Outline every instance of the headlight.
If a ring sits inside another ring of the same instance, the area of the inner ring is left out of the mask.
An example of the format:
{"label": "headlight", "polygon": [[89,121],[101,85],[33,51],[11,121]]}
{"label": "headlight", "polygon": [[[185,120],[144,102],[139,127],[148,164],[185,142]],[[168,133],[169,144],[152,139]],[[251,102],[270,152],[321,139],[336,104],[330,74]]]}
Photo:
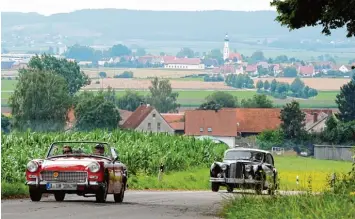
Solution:
{"label": "headlight", "polygon": [[221,168],[224,172],[227,168],[227,165],[222,165]]}
{"label": "headlight", "polygon": [[27,165],[27,170],[30,172],[34,172],[38,170],[38,164],[36,162],[32,161],[30,161]]}
{"label": "headlight", "polygon": [[98,172],[100,168],[100,166],[97,162],[93,162],[88,165],[90,166],[88,166],[90,171],[96,173],[94,172]]}
{"label": "headlight", "polygon": [[251,167],[250,165],[246,165],[245,168],[246,171],[249,172],[250,172],[252,168]]}

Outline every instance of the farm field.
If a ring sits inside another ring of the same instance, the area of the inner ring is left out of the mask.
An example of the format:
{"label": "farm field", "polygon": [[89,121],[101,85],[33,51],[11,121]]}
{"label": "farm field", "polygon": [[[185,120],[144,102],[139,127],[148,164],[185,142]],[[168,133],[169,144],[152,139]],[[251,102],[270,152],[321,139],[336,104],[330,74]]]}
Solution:
{"label": "farm field", "polygon": [[[300,103],[302,107],[306,108],[325,107],[336,107],[335,99],[337,94],[340,92],[336,91],[319,91],[319,94],[315,98],[307,99],[297,99]],[[215,89],[209,90],[178,90],[179,94],[178,101],[182,106],[193,106],[191,107],[199,106],[205,99],[209,95],[213,93]],[[12,92],[7,92],[13,90],[17,80],[1,80],[1,89],[2,91],[1,96],[2,100],[2,104],[6,104],[6,99],[8,99]],[[256,90],[225,90],[225,92],[229,93],[237,97],[241,102],[241,99],[252,98],[256,94]],[[292,101],[292,97],[284,100],[280,99],[276,99],[272,97],[268,97],[273,101],[276,106],[281,106],[288,102]],[[116,93],[118,97],[124,94],[124,90],[117,90]],[[144,90],[136,91],[143,95],[147,94],[149,92],[147,88],[144,92]],[[180,82],[184,82],[182,79]],[[137,82],[140,80],[136,80]]]}

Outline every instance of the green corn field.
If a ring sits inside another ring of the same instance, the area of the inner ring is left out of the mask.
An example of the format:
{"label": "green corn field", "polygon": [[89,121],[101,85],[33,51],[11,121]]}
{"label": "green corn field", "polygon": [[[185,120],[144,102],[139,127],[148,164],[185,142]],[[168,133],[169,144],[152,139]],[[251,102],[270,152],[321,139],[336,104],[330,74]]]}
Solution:
{"label": "green corn field", "polygon": [[2,153],[1,178],[2,182],[6,182],[10,183],[17,182],[24,182],[26,165],[31,159],[38,158],[44,158],[51,143],[55,141],[100,141],[107,142],[114,146],[119,154],[120,160],[127,165],[130,174],[144,173],[148,175],[158,173],[160,163],[163,163],[166,171],[171,171],[188,170],[189,168],[202,166],[209,167],[214,160],[223,158],[223,153],[227,146],[207,141],[197,140],[191,137],[171,135],[167,134],[147,133],[117,130],[112,132],[108,132],[104,130],[99,130],[91,132],[45,133],[36,133],[30,132],[3,134],[1,138],[2,143],[1,152]]}

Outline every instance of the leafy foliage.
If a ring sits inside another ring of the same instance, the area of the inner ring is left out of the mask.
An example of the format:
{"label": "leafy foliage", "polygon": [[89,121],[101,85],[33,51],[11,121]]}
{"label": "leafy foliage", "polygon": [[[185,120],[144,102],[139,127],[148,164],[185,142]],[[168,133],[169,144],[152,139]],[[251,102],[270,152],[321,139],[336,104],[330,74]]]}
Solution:
{"label": "leafy foliage", "polygon": [[226,77],[226,84],[229,86],[236,88],[250,88],[248,89],[254,88],[254,82],[250,77],[248,74],[242,74],[234,75],[236,74],[231,74]]}
{"label": "leafy foliage", "polygon": [[90,83],[89,76],[85,75],[83,71],[80,71],[80,68],[76,62],[71,62],[64,59],[58,59],[53,56],[48,55],[44,55],[40,56],[36,55],[37,56],[32,57],[28,64],[28,69],[22,69],[18,72],[23,73],[31,70],[46,71],[54,73],[63,77],[68,85],[68,92],[72,95],[78,91],[84,86]]}
{"label": "leafy foliage", "polygon": [[228,93],[221,91],[217,91],[211,94],[206,97],[206,102],[209,102],[207,103],[213,102],[221,106],[221,107],[230,108],[234,108],[238,106],[238,101],[236,97],[229,93]]}
{"label": "leafy foliage", "polygon": [[182,58],[186,57],[189,58],[193,58],[195,54],[193,50],[189,48],[185,47],[183,48],[177,53],[176,57]]}
{"label": "leafy foliage", "polygon": [[96,95],[92,92],[84,92],[79,95],[77,103],[74,108],[76,121],[75,129],[80,130],[85,130],[85,131],[97,129],[110,129],[108,130],[116,129],[121,118],[117,107],[116,106],[115,95],[109,91],[106,92],[100,91]]}
{"label": "leafy foliage", "polygon": [[241,106],[244,108],[272,108],[273,106],[272,100],[268,99],[268,98],[266,95],[262,94],[257,94],[252,97],[254,98],[248,99],[243,99],[241,102]]}
{"label": "leafy foliage", "polygon": [[284,134],[281,129],[277,129],[279,130],[266,130],[259,134],[256,138],[256,142],[258,146],[262,149],[267,150],[271,150],[272,147],[277,147],[281,145],[284,141]]}
{"label": "leafy foliage", "polygon": [[133,78],[133,72],[131,71],[125,71],[122,73],[114,76],[114,78]]}
{"label": "leafy foliage", "polygon": [[1,115],[1,130],[6,133],[9,133],[10,131],[11,121],[10,123],[10,118],[2,114]]}
{"label": "leafy foliage", "polygon": [[281,128],[285,135],[285,138],[291,140],[297,140],[302,139],[305,134],[305,129],[304,131],[305,124],[304,119],[305,121],[305,113],[301,111],[299,104],[297,101],[292,101],[291,103],[287,103],[282,109],[280,114],[280,118],[282,122],[281,124]]}
{"label": "leafy foliage", "polygon": [[271,6],[276,6],[278,14],[276,20],[282,24],[280,25],[286,26],[291,30],[295,29],[299,29],[304,27],[311,26],[322,25],[323,27],[322,33],[326,35],[330,35],[332,29],[342,28],[345,24],[348,32],[346,36],[349,37],[355,36],[355,18],[354,7],[349,7],[354,5],[354,0],[343,0],[339,1],[329,0],[319,1],[297,0],[288,0],[284,1],[280,0],[274,0],[271,2]]}
{"label": "leafy foliage", "polygon": [[340,94],[338,94],[336,98],[336,102],[338,105],[339,111],[338,118],[343,121],[345,122],[349,122],[350,121],[355,120],[355,74],[352,79],[349,83],[342,86],[341,89]]}
{"label": "leafy foliage", "polygon": [[179,93],[177,92],[173,92],[169,80],[166,79],[159,81],[158,77],[156,77],[151,81],[152,85],[149,87],[150,93],[147,98],[147,103],[148,103],[155,107],[159,113],[163,113],[174,112],[180,106],[177,102],[177,100]]}
{"label": "leafy foliage", "polygon": [[124,95],[118,98],[118,104],[120,109],[131,111],[135,111],[140,105],[141,103],[145,102],[144,96],[140,95],[138,94],[140,93],[130,90],[126,90],[124,94]]}
{"label": "leafy foliage", "polygon": [[28,128],[34,131],[48,131],[63,130],[65,124],[67,111],[72,101],[66,80],[61,76],[48,71],[48,70],[31,69],[20,73],[18,82],[13,94],[9,99],[9,104],[12,109],[13,121],[13,128],[20,130],[25,130]]}

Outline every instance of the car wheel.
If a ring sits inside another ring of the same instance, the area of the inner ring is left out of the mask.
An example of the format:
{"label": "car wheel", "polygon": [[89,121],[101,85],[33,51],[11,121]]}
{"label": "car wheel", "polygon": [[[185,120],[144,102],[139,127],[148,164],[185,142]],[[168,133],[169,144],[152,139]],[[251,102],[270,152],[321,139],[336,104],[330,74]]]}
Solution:
{"label": "car wheel", "polygon": [[268,189],[268,195],[274,195],[275,194],[275,190],[273,189]]}
{"label": "car wheel", "polygon": [[37,202],[41,200],[42,196],[42,192],[39,189],[35,188],[29,188],[29,193],[31,201]]}
{"label": "car wheel", "polygon": [[227,186],[227,192],[232,193],[233,191],[233,187],[229,186]]}
{"label": "car wheel", "polygon": [[214,192],[218,192],[219,190],[220,185],[217,183],[212,182],[211,187],[212,187],[212,191]]}
{"label": "car wheel", "polygon": [[60,202],[64,200],[66,194],[63,192],[57,192],[55,193],[54,194],[55,200]]}
{"label": "car wheel", "polygon": [[121,192],[117,194],[114,194],[114,201],[119,203],[123,202],[125,190],[125,184],[123,184],[121,190]]}
{"label": "car wheel", "polygon": [[96,202],[102,203],[106,202],[107,195],[108,189],[108,184],[106,180],[103,185],[99,187],[98,191],[96,193]]}
{"label": "car wheel", "polygon": [[261,195],[262,193],[262,186],[263,185],[259,184],[255,186],[255,191],[257,195]]}

